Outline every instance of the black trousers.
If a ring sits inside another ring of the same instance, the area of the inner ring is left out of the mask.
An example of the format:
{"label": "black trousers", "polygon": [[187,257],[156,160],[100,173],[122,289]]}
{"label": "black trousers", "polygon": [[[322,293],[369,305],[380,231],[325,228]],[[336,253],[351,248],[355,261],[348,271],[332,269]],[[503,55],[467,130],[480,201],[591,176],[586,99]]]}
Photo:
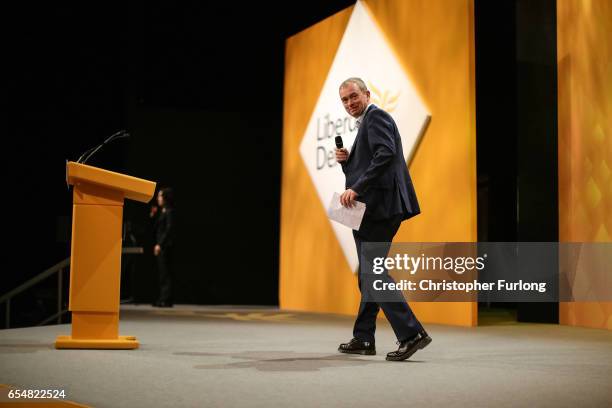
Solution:
{"label": "black trousers", "polygon": [[172,267],[173,253],[172,248],[163,249],[157,257],[159,291],[158,302],[173,303],[173,274]]}
{"label": "black trousers", "polygon": [[[361,294],[361,302],[354,326],[353,336],[361,340],[375,342],[376,317],[381,307],[398,340],[402,341],[412,337],[424,329],[403,297],[399,297],[397,301],[379,303],[372,301],[362,286],[363,281],[362,268],[359,267],[359,287]],[[383,252],[380,256],[386,257],[392,241],[402,221],[402,217],[399,215],[393,218],[382,220],[370,220],[364,217],[359,231],[353,231],[359,261],[361,266],[362,258],[361,244],[365,242],[383,242],[388,244],[381,246]],[[393,282],[392,278],[385,272],[377,277],[386,282]]]}

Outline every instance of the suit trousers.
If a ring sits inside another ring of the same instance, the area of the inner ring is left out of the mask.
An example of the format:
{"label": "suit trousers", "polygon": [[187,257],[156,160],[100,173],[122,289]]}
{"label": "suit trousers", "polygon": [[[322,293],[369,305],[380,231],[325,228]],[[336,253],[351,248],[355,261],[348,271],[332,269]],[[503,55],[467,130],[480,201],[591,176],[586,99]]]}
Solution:
{"label": "suit trousers", "polygon": [[157,257],[158,275],[159,291],[158,302],[173,303],[173,274],[172,270],[173,252],[173,248],[167,248],[162,250]]}
{"label": "suit trousers", "polygon": [[[361,298],[359,310],[354,325],[353,336],[363,341],[375,342],[376,317],[381,308],[393,329],[398,340],[403,341],[412,337],[424,329],[401,294],[398,294],[398,298],[391,302],[378,302],[369,300],[368,291],[363,285],[365,280],[372,281],[365,278],[361,267],[362,263],[362,242],[374,242],[385,243],[377,256],[387,257],[391,243],[401,224],[403,217],[399,215],[390,219],[376,220],[370,220],[365,216],[358,232],[353,230],[354,239],[360,264],[358,279]],[[392,278],[386,272],[376,277],[386,282],[393,282]]]}

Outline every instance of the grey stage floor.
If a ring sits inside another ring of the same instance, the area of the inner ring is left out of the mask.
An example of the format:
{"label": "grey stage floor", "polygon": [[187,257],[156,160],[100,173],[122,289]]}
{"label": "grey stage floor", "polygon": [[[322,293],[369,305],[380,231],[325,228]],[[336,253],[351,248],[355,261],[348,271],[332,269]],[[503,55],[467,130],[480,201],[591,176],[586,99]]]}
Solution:
{"label": "grey stage floor", "polygon": [[337,345],[351,338],[352,318],[345,316],[309,314],[262,308],[183,306],[167,309],[131,305],[122,307],[121,335],[136,335],[141,342],[141,349],[125,351],[97,350],[54,350],[53,343],[56,335],[70,333],[69,325],[5,330],[0,331],[0,383],[22,388],[65,388],[69,400],[97,407],[314,407],[323,406],[356,407],[454,406],[497,407],[531,406],[546,407],[612,407],[612,331],[533,324],[506,324],[467,328],[427,325],[434,342],[407,362],[385,362],[385,353],[396,348],[392,332],[384,319],[380,318],[377,339],[378,355],[365,357],[337,354]]}

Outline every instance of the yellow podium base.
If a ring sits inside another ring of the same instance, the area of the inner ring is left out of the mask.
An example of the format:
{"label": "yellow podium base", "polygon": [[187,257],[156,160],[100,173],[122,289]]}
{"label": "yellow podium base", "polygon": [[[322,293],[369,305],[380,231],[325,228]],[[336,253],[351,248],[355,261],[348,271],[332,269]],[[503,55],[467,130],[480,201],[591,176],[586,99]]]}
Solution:
{"label": "yellow podium base", "polygon": [[135,336],[119,336],[118,339],[74,339],[69,335],[61,335],[56,337],[55,348],[58,349],[135,349],[139,347],[139,343]]}

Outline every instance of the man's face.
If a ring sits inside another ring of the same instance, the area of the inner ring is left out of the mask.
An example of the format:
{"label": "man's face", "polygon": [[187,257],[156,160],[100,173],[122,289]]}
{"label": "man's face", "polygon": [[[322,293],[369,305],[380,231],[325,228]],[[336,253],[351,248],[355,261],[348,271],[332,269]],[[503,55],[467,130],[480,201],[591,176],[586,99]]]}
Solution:
{"label": "man's face", "polygon": [[360,116],[364,111],[369,103],[370,95],[370,91],[361,91],[357,84],[350,82],[348,85],[341,87],[339,91],[340,98],[347,113],[356,118]]}

